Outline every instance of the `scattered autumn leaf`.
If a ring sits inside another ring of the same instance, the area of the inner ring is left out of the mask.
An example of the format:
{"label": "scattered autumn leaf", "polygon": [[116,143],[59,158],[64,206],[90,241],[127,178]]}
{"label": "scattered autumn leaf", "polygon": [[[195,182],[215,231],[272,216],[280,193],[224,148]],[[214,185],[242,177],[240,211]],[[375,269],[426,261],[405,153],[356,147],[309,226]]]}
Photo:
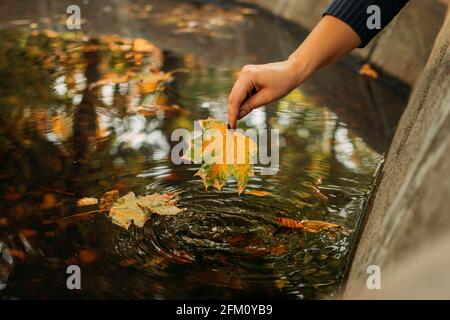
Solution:
{"label": "scattered autumn leaf", "polygon": [[41,205],[41,208],[44,209],[48,209],[52,208],[57,204],[57,200],[54,194],[50,193],[46,193],[43,198]]}
{"label": "scattered autumn leaf", "polygon": [[153,213],[161,215],[176,215],[183,210],[175,206],[176,202],[176,198],[174,194],[160,194],[156,193],[149,195],[136,197],[134,193],[131,192],[118,199],[110,209],[109,216],[114,223],[126,229],[133,223],[138,227],[143,227],[149,216]]}
{"label": "scattered autumn leaf", "polygon": [[119,262],[119,264],[123,267],[129,267],[135,265],[137,263],[136,260],[132,259],[126,259]]}
{"label": "scattered autumn leaf", "polygon": [[31,229],[21,229],[19,232],[19,234],[26,237],[27,238],[33,237],[37,235],[37,232],[35,230]]}
{"label": "scattered autumn leaf", "polygon": [[371,64],[366,63],[364,64],[363,64],[359,71],[359,74],[362,75],[369,77],[373,79],[377,79],[379,75],[378,74],[370,65]]}
{"label": "scattered autumn leaf", "polygon": [[280,244],[278,245],[270,248],[270,250],[271,254],[277,256],[281,255],[287,252],[286,246],[284,244]]}
{"label": "scattered autumn leaf", "polygon": [[292,229],[300,229],[308,232],[315,233],[326,230],[331,229],[339,228],[341,225],[326,222],[318,220],[305,220],[299,221],[292,219],[284,217],[279,217],[274,220],[284,227]]}
{"label": "scattered autumn leaf", "polygon": [[139,227],[143,227],[149,216],[138,206],[136,197],[134,193],[131,192],[118,199],[116,203],[110,208],[109,216],[114,224],[118,225],[126,229],[128,229],[132,223]]}
{"label": "scattered autumn leaf", "polygon": [[17,192],[6,192],[3,196],[4,200],[10,201],[14,201],[20,199],[22,196],[22,194]]}
{"label": "scattered autumn leaf", "polygon": [[48,238],[51,238],[56,236],[56,233],[53,231],[48,231],[44,233],[44,236]]}
{"label": "scattered autumn leaf", "polygon": [[26,259],[26,255],[23,251],[14,249],[9,249],[8,251],[11,256],[16,258],[22,261],[24,261]]}
{"label": "scattered autumn leaf", "polygon": [[272,194],[271,192],[260,190],[252,190],[244,192],[245,194],[257,196],[262,197],[268,196]]}
{"label": "scattered autumn leaf", "polygon": [[296,220],[284,217],[278,217],[274,219],[277,223],[284,227],[292,229],[303,229],[304,227],[302,223]]}
{"label": "scattered autumn leaf", "polygon": [[98,259],[98,256],[96,252],[91,250],[80,250],[78,257],[81,263],[86,264],[90,264],[94,262]]}
{"label": "scattered autumn leaf", "polygon": [[302,223],[304,227],[304,230],[309,232],[316,233],[325,230],[338,228],[341,227],[337,224],[330,223],[318,220],[304,220],[300,223]]}
{"label": "scattered autumn leaf", "polygon": [[87,206],[96,205],[98,204],[98,200],[97,198],[89,197],[84,197],[86,198],[79,199],[77,202],[77,206],[81,207],[82,206]]}
{"label": "scattered autumn leaf", "polygon": [[282,290],[285,286],[287,282],[285,279],[279,279],[275,281],[275,287],[280,290]]}
{"label": "scattered autumn leaf", "polygon": [[3,217],[1,218],[0,219],[0,226],[7,226],[9,225],[9,221],[8,218]]}
{"label": "scattered autumn leaf", "polygon": [[105,192],[103,196],[101,197],[99,207],[100,210],[110,210],[110,209],[114,203],[115,202],[119,199],[119,191],[115,189],[113,190],[112,190]]}

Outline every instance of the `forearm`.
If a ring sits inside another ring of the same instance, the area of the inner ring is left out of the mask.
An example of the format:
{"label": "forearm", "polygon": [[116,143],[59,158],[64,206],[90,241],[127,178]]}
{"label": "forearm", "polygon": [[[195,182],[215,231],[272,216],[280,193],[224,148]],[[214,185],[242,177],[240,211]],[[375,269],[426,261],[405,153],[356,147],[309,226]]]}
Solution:
{"label": "forearm", "polygon": [[294,53],[292,53],[288,60],[292,65],[292,69],[298,76],[297,82],[301,83],[307,79],[314,72],[319,69],[332,64],[360,45],[361,40],[355,31],[345,23],[335,17],[329,16],[325,16],[313,30],[307,38]]}
{"label": "forearm", "polygon": [[[319,69],[335,62],[354,49],[358,47],[365,47],[382,29],[386,27],[405,5],[409,0],[333,0],[325,12],[324,17],[298,49],[290,56],[289,61],[292,65],[298,78],[297,81],[299,85],[304,81],[313,73]],[[368,21],[372,14],[373,6],[379,8],[379,26],[374,28],[368,26]]]}

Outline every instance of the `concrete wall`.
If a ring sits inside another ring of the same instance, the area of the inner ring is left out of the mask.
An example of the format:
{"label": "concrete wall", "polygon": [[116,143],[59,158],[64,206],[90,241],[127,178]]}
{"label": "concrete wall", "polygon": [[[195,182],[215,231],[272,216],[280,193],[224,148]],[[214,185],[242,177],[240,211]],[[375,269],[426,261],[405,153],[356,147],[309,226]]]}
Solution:
{"label": "concrete wall", "polygon": [[[447,0],[411,0],[394,21],[378,36],[374,39],[368,47],[355,50],[354,54],[376,66],[388,74],[412,86],[418,78],[426,63],[436,36],[439,31],[445,17]],[[298,24],[308,29],[312,29],[317,23],[331,0],[238,0],[238,1],[259,6],[285,19]]]}
{"label": "concrete wall", "polygon": [[[386,160],[378,190],[375,194],[365,227],[351,268],[344,297],[349,298],[450,298],[450,276],[448,272],[450,265],[450,80],[450,10],[442,28],[425,69],[415,87],[408,106],[401,119]],[[370,265],[377,265],[381,267],[382,277],[382,290],[367,290],[366,285],[367,276],[366,269]]]}

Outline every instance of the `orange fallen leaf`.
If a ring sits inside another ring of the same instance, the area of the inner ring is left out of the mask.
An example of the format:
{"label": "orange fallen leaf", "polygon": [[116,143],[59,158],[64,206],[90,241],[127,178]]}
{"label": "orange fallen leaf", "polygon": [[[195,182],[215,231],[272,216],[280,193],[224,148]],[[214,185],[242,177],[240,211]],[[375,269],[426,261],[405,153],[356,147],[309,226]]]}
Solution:
{"label": "orange fallen leaf", "polygon": [[0,218],[0,226],[7,226],[9,225],[9,221],[8,218]]}
{"label": "orange fallen leaf", "polygon": [[304,220],[301,222],[304,227],[304,230],[309,232],[316,233],[325,230],[338,228],[341,227],[337,224],[330,223],[318,220]]}
{"label": "orange fallen leaf", "polygon": [[119,262],[119,264],[123,267],[127,267],[132,266],[136,264],[136,260],[132,259],[126,259]]}
{"label": "orange fallen leaf", "polygon": [[267,191],[259,190],[252,190],[244,192],[244,194],[252,195],[262,197],[271,195],[272,193]]}
{"label": "orange fallen leaf", "polygon": [[3,196],[4,200],[10,201],[14,201],[20,199],[22,196],[22,194],[17,192],[6,192]]}
{"label": "orange fallen leaf", "polygon": [[284,227],[292,229],[303,229],[304,227],[302,223],[296,220],[284,217],[278,217],[274,219],[277,223]]}
{"label": "orange fallen leaf", "polygon": [[284,244],[280,244],[278,245],[270,248],[270,250],[271,254],[276,256],[281,255],[287,252],[287,250]]}
{"label": "orange fallen leaf", "polygon": [[44,209],[48,209],[52,208],[56,205],[57,201],[57,200],[54,194],[50,193],[46,193],[43,198],[41,205],[41,208]]}
{"label": "orange fallen leaf", "polygon": [[90,264],[94,262],[98,259],[98,256],[96,252],[91,250],[80,250],[79,254],[78,255],[80,262],[84,264]]}
{"label": "orange fallen leaf", "polygon": [[305,220],[299,221],[292,219],[283,217],[279,217],[274,220],[279,223],[281,226],[292,229],[301,229],[308,232],[315,233],[326,230],[331,229],[339,228],[341,225],[326,222],[318,220]]}
{"label": "orange fallen leaf", "polygon": [[16,258],[22,261],[24,261],[26,258],[26,254],[22,251],[14,249],[9,249],[9,253],[11,256]]}
{"label": "orange fallen leaf", "polygon": [[360,68],[359,73],[361,75],[367,76],[373,79],[377,79],[379,75],[378,74],[370,65],[371,64],[366,63]]}
{"label": "orange fallen leaf", "polygon": [[19,231],[19,234],[28,238],[31,237],[33,237],[37,235],[37,232],[35,230],[31,229],[23,229]]}
{"label": "orange fallen leaf", "polygon": [[44,236],[49,238],[54,237],[55,237],[56,233],[53,231],[48,231],[44,233]]}
{"label": "orange fallen leaf", "polygon": [[275,281],[275,287],[280,290],[282,290],[285,286],[287,282],[285,279],[279,279]]}
{"label": "orange fallen leaf", "polygon": [[79,263],[79,262],[77,258],[72,256],[73,257],[70,257],[64,260],[64,262],[68,265],[74,265]]}

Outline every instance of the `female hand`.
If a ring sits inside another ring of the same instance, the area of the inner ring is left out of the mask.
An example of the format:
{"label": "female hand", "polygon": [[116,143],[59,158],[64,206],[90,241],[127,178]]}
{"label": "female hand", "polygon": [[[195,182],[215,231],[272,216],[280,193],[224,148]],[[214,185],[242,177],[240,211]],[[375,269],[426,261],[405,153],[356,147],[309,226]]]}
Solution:
{"label": "female hand", "polygon": [[301,73],[300,67],[295,65],[293,61],[288,60],[280,62],[258,65],[248,65],[244,67],[240,73],[238,78],[234,85],[229,97],[228,104],[228,122],[231,128],[235,128],[237,120],[242,118],[254,109],[260,107],[285,96],[299,85],[303,80]]}
{"label": "female hand", "polygon": [[254,109],[278,99],[282,98],[308,78],[312,73],[321,68],[335,62],[361,44],[361,38],[351,27],[344,22],[332,16],[325,16],[295,52],[286,61],[259,65],[249,65],[244,67],[232,89],[228,102],[228,121],[231,128],[235,128],[237,120],[242,118]]}

